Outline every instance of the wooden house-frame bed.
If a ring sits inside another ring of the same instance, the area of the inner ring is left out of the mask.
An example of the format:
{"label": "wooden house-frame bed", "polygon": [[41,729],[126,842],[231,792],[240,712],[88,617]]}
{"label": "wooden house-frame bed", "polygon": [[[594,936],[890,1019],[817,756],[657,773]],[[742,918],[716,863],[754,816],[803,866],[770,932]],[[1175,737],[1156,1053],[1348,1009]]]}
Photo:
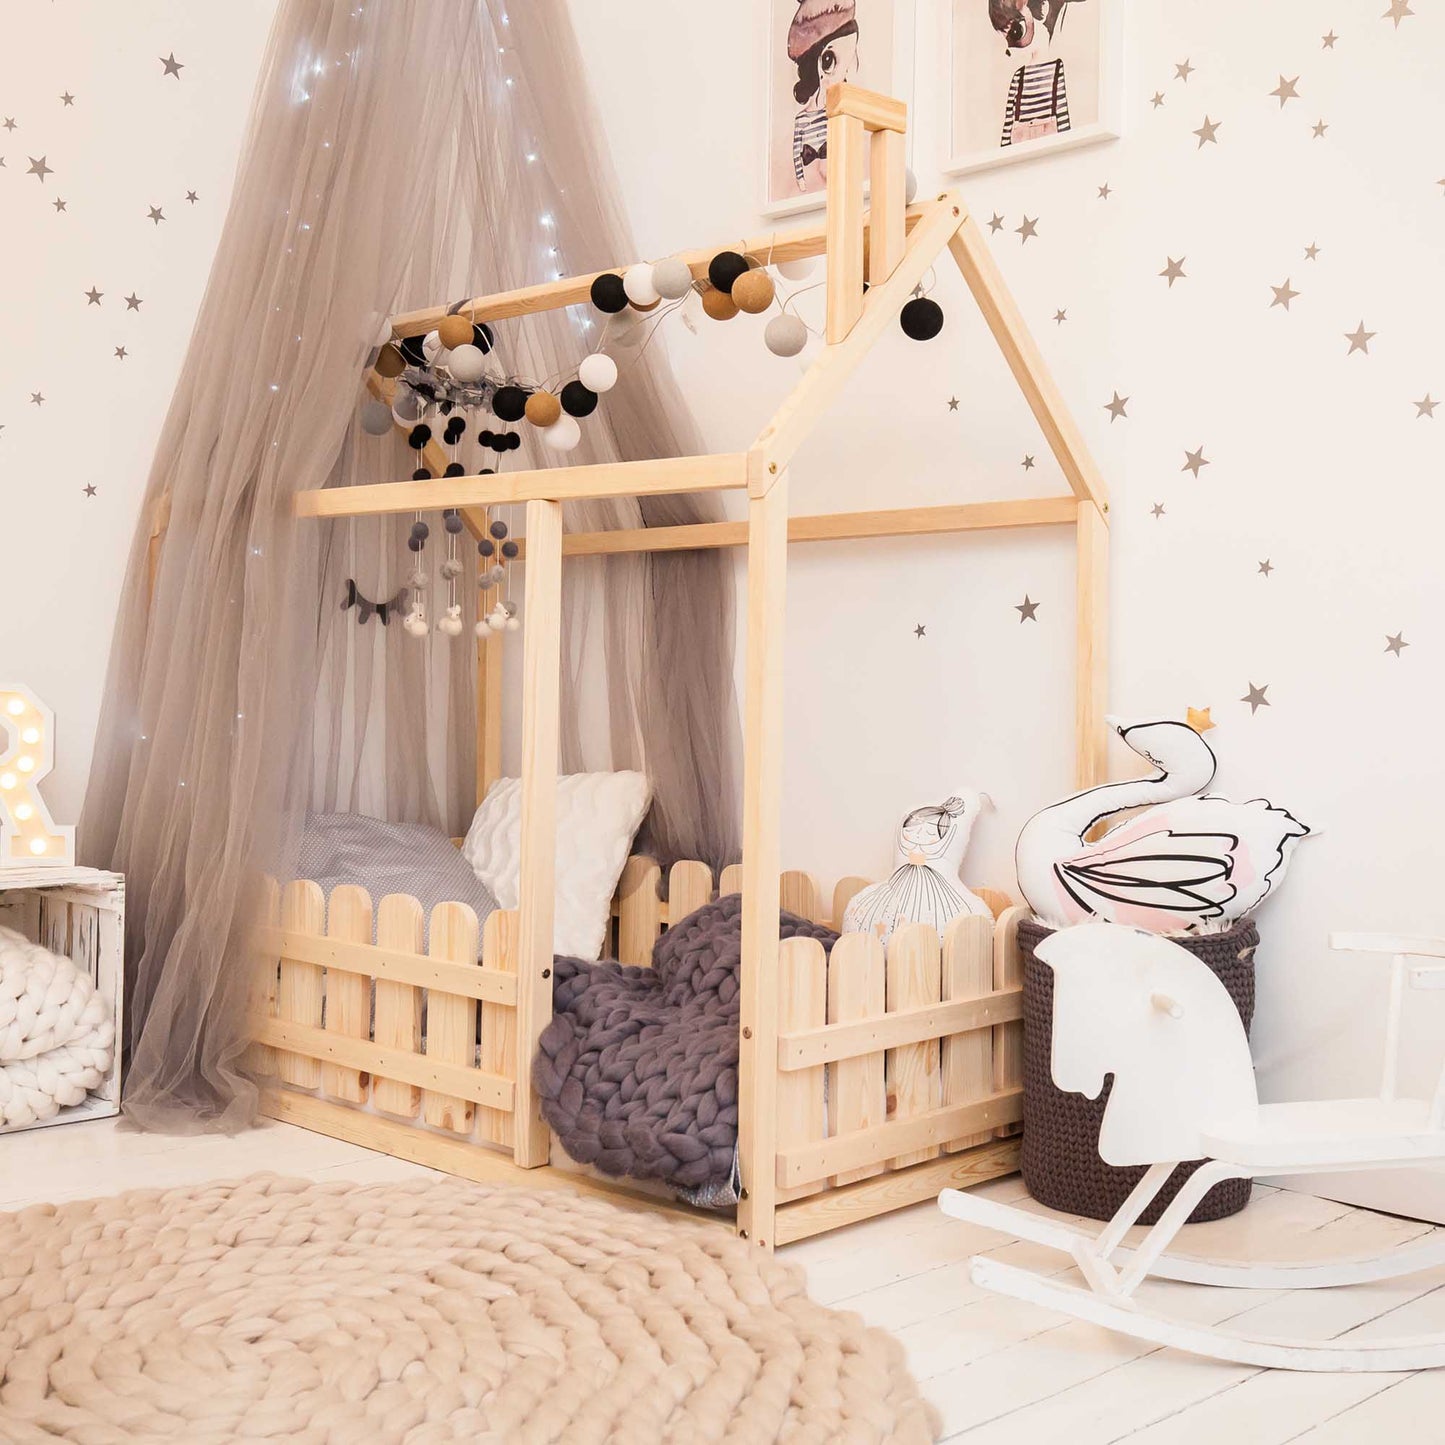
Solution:
{"label": "wooden house-frame bed", "polygon": [[[484,529],[488,505],[526,503],[519,908],[478,921],[464,904],[439,904],[427,935],[418,901],[398,895],[373,903],[362,890],[295,882],[278,891],[262,943],[252,1050],[267,1114],[468,1177],[617,1191],[620,1185],[558,1163],[530,1076],[537,1038],[551,1017],[562,578],[565,556],[742,545],[747,549],[743,858],[717,885],[742,894],[737,1233],[765,1249],[1015,1169],[1020,1108],[1020,973],[1013,932],[1023,910],[990,893],[996,917],[956,919],[944,939],[919,925],[899,931],[886,950],[871,935],[846,935],[827,957],[816,939],[778,940],[780,906],[835,925],[862,879],[845,879],[826,905],[808,875],[782,871],[783,623],[789,542],[1072,525],[1077,553],[1076,770],[1080,787],[1103,780],[1108,505],[1102,481],[971,216],[955,194],[906,206],[903,103],[844,84],[828,95],[828,199],[824,223],[747,245],[775,261],[826,256],[826,347],[747,451],[324,489],[300,494],[298,516],[328,518],[459,508],[472,529]],[[943,252],[952,255],[1072,489],[1064,496],[789,518],[787,465],[869,349]],[[747,521],[563,536],[562,505],[572,499],[727,489],[747,492]],[[615,957],[644,964],[661,929],[714,895],[705,864],[675,864],[664,903],[656,864],[634,857],[623,874],[615,910]],[[478,644],[478,799],[500,772],[502,634]],[[461,309],[479,323],[588,302],[591,274],[470,301]],[[425,334],[452,308],[438,307],[393,318],[395,337]],[[716,248],[682,254],[700,278]],[[872,212],[864,212],[864,153],[871,153]]]}

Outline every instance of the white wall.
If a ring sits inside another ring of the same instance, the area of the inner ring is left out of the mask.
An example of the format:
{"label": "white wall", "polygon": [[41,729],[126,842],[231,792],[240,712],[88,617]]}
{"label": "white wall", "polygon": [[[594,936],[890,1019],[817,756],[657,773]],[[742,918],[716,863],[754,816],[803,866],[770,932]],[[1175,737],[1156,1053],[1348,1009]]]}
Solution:
{"label": "white wall", "polygon": [[[0,348],[0,496],[3,500],[5,605],[0,611],[0,680],[28,682],[57,713],[57,767],[44,792],[58,821],[75,821],[83,796],[119,590],[153,452],[191,332],[228,201],[234,165],[275,0],[234,0],[224,5],[68,0],[64,5],[8,6],[0,66],[0,119],[13,118],[15,129],[0,129],[0,297],[7,344]],[[50,175],[29,174],[31,159],[43,159]],[[182,68],[168,76],[160,58],[173,56]]]}
{"label": "white wall", "polygon": [[[1445,44],[1445,14],[1424,6],[1396,29],[1376,3],[1194,1],[1127,7],[1124,140],[954,181],[977,216],[1006,218],[991,245],[1109,480],[1113,495],[1112,708],[1130,716],[1212,707],[1220,791],[1246,798],[1264,792],[1325,832],[1303,844],[1283,893],[1264,910],[1256,1052],[1267,1093],[1370,1089],[1384,996],[1378,967],[1325,950],[1329,926],[1445,929],[1434,821],[1441,800],[1442,490],[1445,418],[1417,417],[1416,400],[1445,397],[1439,257],[1445,232],[1430,60]],[[976,836],[970,876],[1008,885],[1011,842],[1026,815],[1070,785],[1072,562],[1067,538],[1042,534],[794,549],[790,598],[787,859],[828,876],[883,868],[897,813],[962,781],[989,789],[1001,805]],[[641,246],[649,256],[758,229],[766,3],[751,0],[727,12],[633,0],[624,25],[613,7],[572,5]],[[1047,493],[1064,485],[955,275],[941,271],[935,293],[949,316],[943,337],[921,347],[892,332],[794,469],[795,511]],[[714,447],[745,446],[798,370],[763,351],[758,320],[669,330],[671,354]],[[944,185],[947,5],[918,0],[914,163],[924,194]],[[1438,1065],[1439,1003],[1415,999],[1407,1023],[1407,1083],[1428,1088]],[[1363,319],[1376,338],[1353,356],[1344,335]],[[1241,700],[1250,684],[1267,684],[1269,705],[1253,713]],[[1104,406],[1116,391],[1129,398],[1126,418],[1112,423]],[[1182,463],[1202,443],[1209,463],[1195,480]],[[1269,303],[1287,277],[1299,294],[1286,310]],[[1034,625],[1012,609],[1027,594],[1042,603]],[[1272,97],[1281,77],[1298,77],[1299,100]],[[1182,256],[1186,275],[1171,288],[1158,272]],[[1215,145],[1195,138],[1206,115],[1221,123]],[[1027,214],[1039,233],[1025,244],[1015,232]],[[1407,649],[1387,654],[1387,635],[1403,633]]]}

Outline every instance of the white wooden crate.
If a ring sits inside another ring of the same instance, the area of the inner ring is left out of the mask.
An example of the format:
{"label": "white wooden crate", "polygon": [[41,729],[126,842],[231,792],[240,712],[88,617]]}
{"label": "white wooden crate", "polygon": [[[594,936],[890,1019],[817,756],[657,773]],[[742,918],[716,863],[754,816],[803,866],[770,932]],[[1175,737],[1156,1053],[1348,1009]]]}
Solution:
{"label": "white wooden crate", "polygon": [[59,1111],[54,1117],[32,1124],[0,1128],[0,1135],[80,1120],[113,1116],[119,1112],[120,1097],[124,979],[124,880],[121,875],[89,868],[71,866],[0,870],[0,926],[11,928],[44,947],[69,957],[88,974],[101,994],[112,1003],[116,1027],[116,1044],[112,1066],[102,1085],[79,1104]]}

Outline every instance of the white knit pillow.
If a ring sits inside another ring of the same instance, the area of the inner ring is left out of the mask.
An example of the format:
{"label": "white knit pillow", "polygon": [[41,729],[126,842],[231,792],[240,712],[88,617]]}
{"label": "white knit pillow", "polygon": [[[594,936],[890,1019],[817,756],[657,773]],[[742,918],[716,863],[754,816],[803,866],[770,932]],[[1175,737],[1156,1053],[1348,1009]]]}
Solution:
{"label": "white knit pillow", "polygon": [[[634,837],[649,807],[652,793],[647,778],[637,771],[567,775],[558,778],[554,950],[560,954],[592,960],[598,958],[605,941],[611,903]],[[462,849],[465,858],[504,909],[518,907],[520,832],[520,780],[508,778],[494,783],[475,815]]]}

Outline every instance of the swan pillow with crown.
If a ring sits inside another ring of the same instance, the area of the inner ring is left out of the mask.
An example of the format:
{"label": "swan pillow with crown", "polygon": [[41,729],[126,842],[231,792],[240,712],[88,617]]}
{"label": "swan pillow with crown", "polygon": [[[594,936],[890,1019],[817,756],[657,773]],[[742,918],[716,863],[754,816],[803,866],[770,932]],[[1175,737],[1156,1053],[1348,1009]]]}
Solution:
{"label": "swan pillow with crown", "polygon": [[[1206,740],[1190,725],[1169,719],[1126,723],[1107,720],[1122,740],[1158,771],[1149,777],[1105,784],[1077,793],[1036,813],[1025,825],[1016,844],[1017,883],[1025,900],[1042,922],[1055,928],[1096,920],[1129,925],[1162,934],[1223,930],[1258,906],[1283,879],[1294,847],[1311,830],[1288,811],[1260,798],[1241,803],[1204,793],[1216,772],[1216,757]],[[1086,838],[1096,825],[1122,813],[1131,813],[1090,843]]]}
{"label": "swan pillow with crown", "polygon": [[847,905],[842,932],[873,932],[885,945],[896,929],[908,923],[928,923],[942,936],[950,920],[963,913],[991,916],[989,906],[958,881],[974,823],[983,807],[988,805],[987,795],[963,788],[940,803],[913,809],[903,819],[896,833],[896,867],[890,878],[859,891]]}

